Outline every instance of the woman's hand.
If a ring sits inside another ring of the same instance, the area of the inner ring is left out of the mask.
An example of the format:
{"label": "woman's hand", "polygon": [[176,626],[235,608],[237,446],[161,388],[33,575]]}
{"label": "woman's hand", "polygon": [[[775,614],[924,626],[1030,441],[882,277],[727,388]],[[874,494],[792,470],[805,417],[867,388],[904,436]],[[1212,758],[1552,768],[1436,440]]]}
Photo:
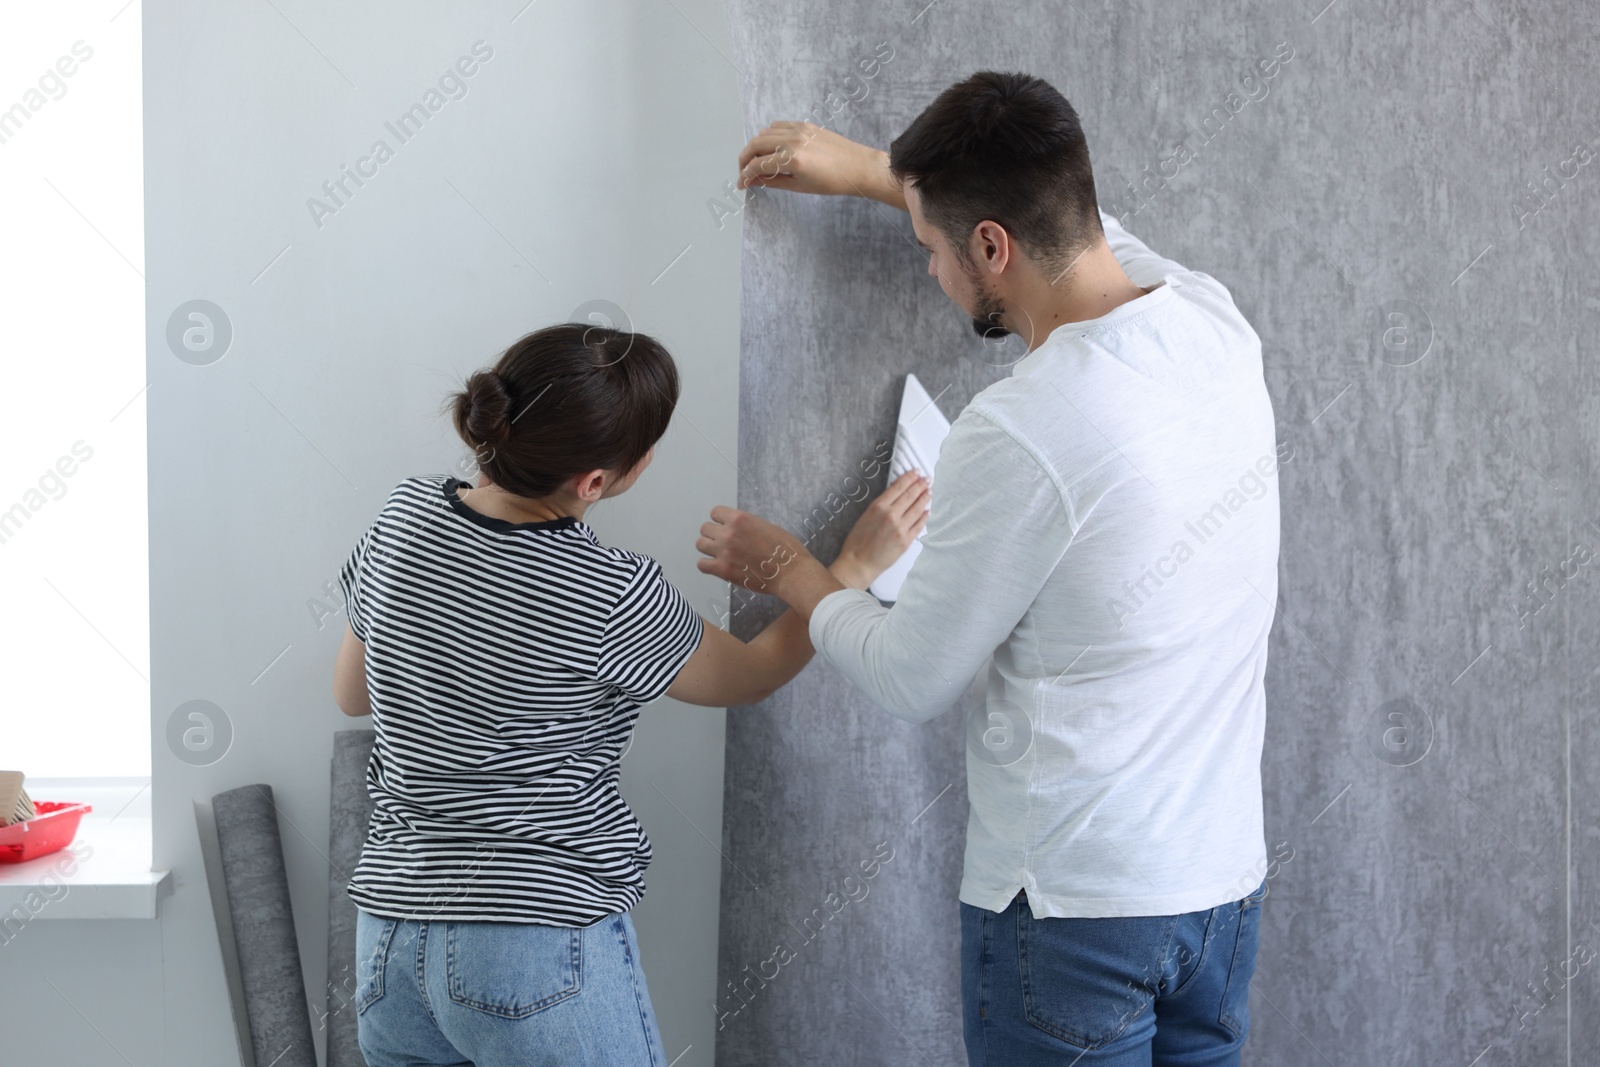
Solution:
{"label": "woman's hand", "polygon": [[931,495],[928,480],[919,472],[912,470],[902,475],[871,503],[850,531],[831,570],[845,584],[864,589],[890,566],[895,563],[925,527]]}
{"label": "woman's hand", "polygon": [[708,558],[697,561],[698,570],[754,591],[770,593],[783,599],[783,580],[796,563],[804,561],[820,568],[803,544],[786,530],[755,515],[725,506],[712,508],[710,522],[703,524],[695,547]]}

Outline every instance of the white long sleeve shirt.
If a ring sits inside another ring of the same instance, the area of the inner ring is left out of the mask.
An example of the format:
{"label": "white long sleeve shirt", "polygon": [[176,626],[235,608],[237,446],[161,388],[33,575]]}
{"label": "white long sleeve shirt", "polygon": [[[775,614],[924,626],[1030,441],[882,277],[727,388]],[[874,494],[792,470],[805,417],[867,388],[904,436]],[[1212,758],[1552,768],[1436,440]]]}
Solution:
{"label": "white long sleeve shirt", "polygon": [[892,715],[921,722],[968,702],[967,769],[970,806],[961,901],[999,912],[1023,889],[1034,915],[1087,917],[1173,914],[1211,908],[1253,891],[1266,869],[1260,776],[1267,643],[1276,601],[1279,536],[1278,463],[1293,453],[1278,448],[1258,337],[1218,280],[1157,255],[1102,212],[1109,247],[1135,285],[1158,287],[1094,320],[1060,325],[1004,379],[982,390],[956,419],[940,451],[922,550],[890,609],[862,590],[840,590],[821,600],[810,621],[810,636],[819,654]]}

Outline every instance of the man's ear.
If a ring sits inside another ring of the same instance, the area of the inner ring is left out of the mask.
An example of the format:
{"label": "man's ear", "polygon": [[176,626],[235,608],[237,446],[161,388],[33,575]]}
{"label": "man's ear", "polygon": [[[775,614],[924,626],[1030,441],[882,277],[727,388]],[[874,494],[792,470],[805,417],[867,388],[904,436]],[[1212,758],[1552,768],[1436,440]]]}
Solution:
{"label": "man's ear", "polygon": [[1013,242],[1005,228],[993,220],[982,220],[974,229],[969,248],[975,261],[989,274],[1001,274],[1009,263],[1014,251]]}

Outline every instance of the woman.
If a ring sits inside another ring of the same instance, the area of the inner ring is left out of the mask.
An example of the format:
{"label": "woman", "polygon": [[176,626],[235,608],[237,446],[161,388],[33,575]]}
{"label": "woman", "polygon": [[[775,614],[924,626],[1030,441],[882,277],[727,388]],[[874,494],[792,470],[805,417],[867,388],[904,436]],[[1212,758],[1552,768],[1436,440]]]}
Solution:
{"label": "woman", "polygon": [[[787,611],[746,644],[699,617],[650,556],[602,545],[582,517],[593,502],[627,491],[647,468],[678,398],[678,376],[670,354],[649,336],[565,323],[523,337],[449,400],[455,427],[480,460],[477,486],[449,477],[411,477],[399,484],[340,572],[349,623],[335,669],[335,695],[346,714],[373,714],[376,742],[366,776],[374,814],[348,893],[358,906],[356,1002],[360,1045],[369,1065],[666,1065],[628,911],[642,898],[651,844],[618,790],[620,766],[640,707],[662,696],[716,708],[757,703],[799,673],[813,653],[804,621]],[[904,551],[926,522],[927,483],[915,471],[899,479],[863,514],[830,569],[846,585],[864,588]]]}

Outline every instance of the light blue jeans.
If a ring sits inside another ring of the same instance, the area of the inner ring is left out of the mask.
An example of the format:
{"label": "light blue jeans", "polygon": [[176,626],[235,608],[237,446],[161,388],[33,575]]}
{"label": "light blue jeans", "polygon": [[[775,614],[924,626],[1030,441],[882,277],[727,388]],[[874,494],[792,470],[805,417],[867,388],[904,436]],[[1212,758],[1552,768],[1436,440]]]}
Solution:
{"label": "light blue jeans", "polygon": [[610,915],[588,927],[563,927],[526,923],[392,920],[358,910],[356,992],[359,1044],[369,1067],[538,1067],[562,1065],[666,1067],[665,1055],[642,971],[634,928],[628,913]]}

